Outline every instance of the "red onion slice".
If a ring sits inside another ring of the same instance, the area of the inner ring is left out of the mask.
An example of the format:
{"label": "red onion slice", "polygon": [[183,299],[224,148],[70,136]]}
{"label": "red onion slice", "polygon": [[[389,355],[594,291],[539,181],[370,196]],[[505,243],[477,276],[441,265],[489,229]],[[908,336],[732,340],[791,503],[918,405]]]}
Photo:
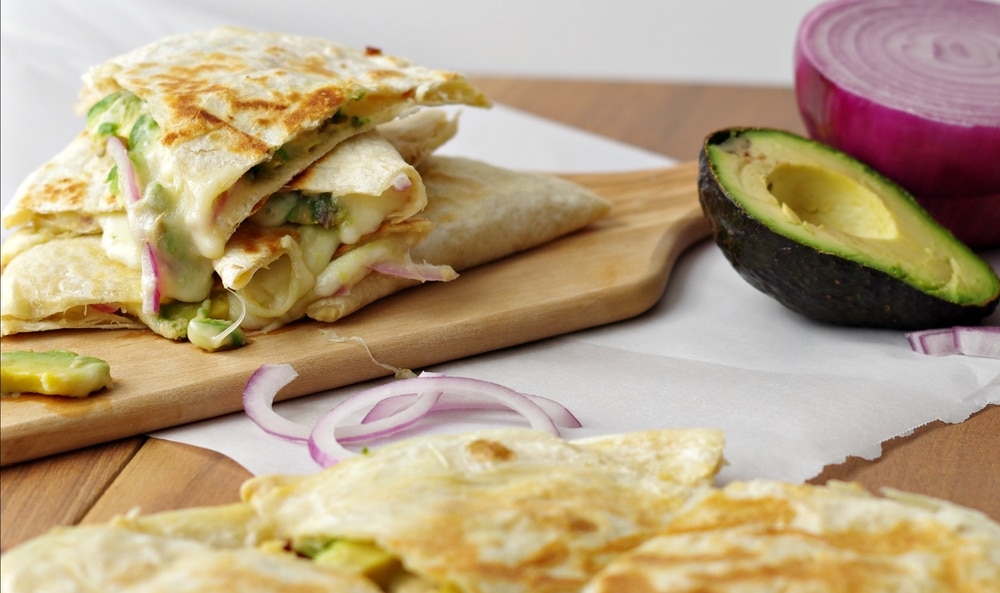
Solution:
{"label": "red onion slice", "polygon": [[953,332],[951,328],[943,328],[941,329],[935,329],[910,332],[906,334],[908,340],[912,350],[919,353],[936,356],[957,354],[958,352],[954,342]]}
{"label": "red onion slice", "polygon": [[400,192],[408,190],[412,187],[412,181],[408,175],[401,174],[394,180],[393,185],[393,189]]}
{"label": "red onion slice", "polygon": [[146,230],[137,219],[136,207],[142,195],[137,173],[125,145],[119,137],[111,135],[106,142],[106,149],[116,164],[130,229],[133,239],[140,249],[141,288],[142,306],[145,313],[151,315],[158,314],[162,292],[162,276],[157,256],[147,237]]}
{"label": "red onion slice", "polygon": [[954,328],[954,341],[956,349],[961,353],[970,356],[1000,359],[1000,327],[995,326],[989,327],[971,327],[962,326]]}
{"label": "red onion slice", "polygon": [[410,261],[379,261],[368,266],[371,270],[381,274],[420,281],[435,281],[446,282],[456,279],[458,275],[451,266],[422,263],[418,263]]}
{"label": "red onion slice", "polygon": [[908,190],[945,226],[972,246],[1000,245],[1000,79],[1000,4],[971,0],[833,0],[815,7],[801,23],[795,47],[795,84],[799,108],[810,136],[860,159]]}
{"label": "red onion slice", "polygon": [[311,455],[323,468],[355,454],[341,445],[340,426],[347,417],[364,409],[372,407],[387,398],[400,395],[420,394],[412,405],[391,416],[385,416],[373,422],[385,423],[377,433],[382,436],[409,426],[432,409],[443,393],[480,398],[490,398],[519,413],[527,419],[531,427],[555,434],[559,432],[552,419],[531,399],[518,392],[498,384],[472,378],[439,376],[434,375],[397,380],[364,391],[342,402],[317,422],[311,433],[309,443]]}
{"label": "red onion slice", "polygon": [[912,350],[918,353],[932,356],[961,355],[1000,359],[1000,326],[958,326],[956,327],[924,330],[906,333],[907,338]]}
{"label": "red onion slice", "polygon": [[137,174],[133,164],[128,155],[127,149],[121,139],[111,134],[106,143],[106,149],[117,166],[121,190],[127,207],[134,204],[141,198],[142,192],[139,186]]}
{"label": "red onion slice", "polygon": [[[509,410],[503,403],[471,393],[464,394],[444,393],[433,407],[432,411],[461,411],[484,410],[492,411]],[[556,426],[566,428],[578,428],[582,426],[580,422],[567,408],[555,401],[544,397],[527,394],[523,394],[541,408],[553,421]],[[389,417],[410,406],[414,401],[416,396],[412,394],[403,394],[389,397],[377,403],[361,422],[366,423]]]}
{"label": "red onion slice", "polygon": [[308,440],[309,450],[312,457],[321,467],[327,467],[357,454],[342,445],[349,440],[359,441],[365,438],[377,438],[390,435],[411,426],[429,411],[440,396],[440,392],[429,392],[421,393],[413,404],[392,417],[383,419],[374,423],[357,427],[345,426],[344,422],[353,414],[373,405],[385,395],[378,387],[356,395],[340,403],[329,411],[314,425]]}
{"label": "red onion slice", "polygon": [[[342,401],[327,412],[311,427],[292,422],[273,411],[275,395],[298,375],[287,363],[260,366],[249,379],[243,391],[243,408],[251,420],[267,433],[286,439],[307,442],[311,456],[323,468],[356,454],[346,448],[345,444],[388,436],[412,426],[434,409],[487,409],[505,408],[517,412],[527,419],[531,427],[558,435],[557,424],[567,427],[579,427],[580,423],[566,408],[551,400],[537,396],[528,396],[498,384],[476,379],[446,376],[438,373],[425,373],[418,377],[395,380],[363,391]],[[361,424],[347,424],[349,418],[367,408],[372,409]],[[446,396],[449,400],[439,407],[440,400]]]}
{"label": "red onion slice", "polygon": [[266,364],[259,367],[251,376],[244,388],[242,399],[243,408],[248,417],[264,431],[275,436],[296,441],[307,441],[312,427],[293,422],[277,414],[273,409],[274,398],[278,392],[296,378],[298,374],[290,364]]}

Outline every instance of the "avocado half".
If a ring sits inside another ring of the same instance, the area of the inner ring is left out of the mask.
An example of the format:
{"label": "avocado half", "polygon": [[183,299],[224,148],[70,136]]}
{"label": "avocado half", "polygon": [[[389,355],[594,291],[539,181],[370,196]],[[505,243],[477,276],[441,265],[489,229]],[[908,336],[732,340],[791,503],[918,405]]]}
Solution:
{"label": "avocado half", "polygon": [[906,330],[976,324],[994,311],[1000,301],[1000,281],[991,266],[934,220],[904,189],[859,161],[831,147],[782,130],[759,128],[729,128],[707,135],[699,159],[699,199],[716,243],[739,274],[750,284],[795,311],[816,320],[839,325],[902,329]]}

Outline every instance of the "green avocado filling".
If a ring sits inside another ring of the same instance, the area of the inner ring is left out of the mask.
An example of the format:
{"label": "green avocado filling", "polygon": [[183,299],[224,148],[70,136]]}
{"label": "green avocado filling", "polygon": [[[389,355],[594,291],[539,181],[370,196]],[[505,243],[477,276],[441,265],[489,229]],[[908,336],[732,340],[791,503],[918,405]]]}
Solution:
{"label": "green avocado filling", "polygon": [[[160,311],[157,315],[142,314],[143,320],[157,333],[175,339],[187,339],[204,349],[212,351],[241,346],[246,342],[243,333],[234,330],[226,319],[198,313],[205,299],[209,299],[215,279],[214,269],[204,241],[192,233],[190,222],[178,206],[179,196],[161,176],[170,173],[171,161],[160,141],[163,135],[161,127],[147,111],[145,102],[132,92],[122,90],[106,96],[90,108],[86,116],[87,129],[99,153],[103,153],[111,135],[119,138],[126,147],[140,195],[131,197],[126,207],[130,230],[134,239],[148,247],[155,264],[155,279],[143,278],[144,282],[155,280],[160,288]],[[294,192],[277,192],[252,218],[264,226],[283,224],[313,225],[331,229],[342,223],[347,213],[335,197],[329,194],[304,195]],[[271,180],[285,165],[315,151],[336,126],[358,128],[371,125],[371,119],[339,110],[318,127],[302,134],[290,143],[274,149],[271,157],[247,171],[240,182],[254,183]],[[125,202],[123,183],[130,178],[115,165],[110,170],[106,179],[112,193]],[[352,101],[360,100],[364,95],[362,91]]]}
{"label": "green avocado filling", "polygon": [[346,212],[340,203],[331,193],[307,194],[291,191],[281,191],[271,195],[260,209],[251,217],[252,221],[261,226],[272,227],[287,223],[292,223],[302,225],[319,225],[325,228],[332,228],[337,226],[346,218]]}
{"label": "green avocado filling", "polygon": [[384,591],[388,592],[410,590],[409,583],[421,582],[421,587],[417,590],[429,593],[462,593],[459,588],[451,584],[431,585],[405,568],[400,559],[379,547],[375,543],[344,539],[335,539],[323,546],[303,548],[299,553],[312,559],[314,562],[367,578]]}
{"label": "green avocado filling", "polygon": [[239,327],[239,320],[231,320],[232,314],[229,299],[221,292],[214,292],[210,298],[198,303],[175,301],[161,304],[159,313],[144,319],[148,326],[160,335],[172,339],[186,339],[197,347],[209,352],[235,349],[246,345],[248,341],[243,331]]}

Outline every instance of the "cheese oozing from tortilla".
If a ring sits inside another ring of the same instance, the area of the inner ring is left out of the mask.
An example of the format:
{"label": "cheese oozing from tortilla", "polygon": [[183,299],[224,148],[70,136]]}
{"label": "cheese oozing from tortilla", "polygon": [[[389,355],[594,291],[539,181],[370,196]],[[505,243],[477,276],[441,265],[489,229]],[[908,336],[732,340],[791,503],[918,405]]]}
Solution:
{"label": "cheese oozing from tortilla", "polygon": [[[88,112],[88,131],[99,145],[109,134],[126,136],[139,187],[145,189],[128,216],[102,217],[105,249],[114,259],[137,268],[140,250],[134,239],[141,236],[150,243],[158,262],[163,297],[194,303],[207,297],[213,285],[213,272],[219,270],[225,287],[255,295],[248,300],[249,312],[260,317],[281,317],[314,283],[309,274],[295,273],[296,264],[302,260],[290,238],[281,243],[285,256],[281,252],[249,265],[231,260],[267,251],[266,245],[249,245],[234,255],[229,247],[215,263],[194,249],[194,242],[188,240],[190,217],[185,215],[185,188],[171,167],[171,156],[160,141],[160,129],[144,111],[140,99],[122,90],[105,98]],[[426,194],[418,173],[376,129],[346,139],[295,179],[283,190],[271,196],[249,220],[266,227],[289,222],[337,229],[337,242],[352,244],[377,230],[383,223],[401,221],[420,211],[426,203]],[[311,147],[309,134],[275,152],[280,161],[292,159]],[[281,164],[264,163],[249,171],[240,182],[265,176]],[[364,268],[355,268],[345,275],[346,264],[339,266],[341,278],[338,287],[363,278]],[[108,177],[120,195],[124,193],[125,173],[114,168]],[[289,262],[293,269],[284,266],[266,275],[260,270],[276,261]],[[282,287],[272,280],[287,278],[296,281]],[[254,273],[262,276],[255,286],[247,286]],[[124,232],[123,220],[131,232]],[[121,197],[126,203],[133,198]]]}
{"label": "cheese oozing from tortilla", "polygon": [[87,112],[88,128],[100,151],[109,135],[119,137],[128,148],[131,164],[125,165],[115,149],[116,160],[130,171],[118,171],[118,184],[129,189],[125,199],[133,235],[152,263],[143,260],[144,306],[155,313],[155,298],[197,301],[211,289],[211,261],[220,258],[231,235],[267,198],[344,140],[427,105],[455,104],[489,107],[489,100],[460,74],[426,68],[372,48],[354,49],[323,39],[222,27],[213,30],[164,38],[98,65],[85,75],[78,108]]}

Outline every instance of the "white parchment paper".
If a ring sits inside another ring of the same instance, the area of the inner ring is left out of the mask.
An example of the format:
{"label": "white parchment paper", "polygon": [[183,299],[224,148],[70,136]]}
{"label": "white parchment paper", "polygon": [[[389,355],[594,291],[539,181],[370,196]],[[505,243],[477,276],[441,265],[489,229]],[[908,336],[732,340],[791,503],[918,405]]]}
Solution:
{"label": "white parchment paper", "polygon": [[[849,455],[876,458],[884,441],[932,421],[958,422],[991,403],[1000,404],[1000,361],[959,356],[927,357],[911,352],[902,332],[838,328],[816,324],[791,312],[744,283],[709,240],[693,246],[678,262],[662,300],[649,312],[631,320],[441,365],[426,370],[485,379],[560,401],[578,416],[585,427],[564,431],[568,438],[654,427],[718,427],[727,433],[727,465],[719,479],[765,477],[794,481],[806,480]],[[97,0],[88,3],[50,1],[4,3],[2,29],[2,125],[2,197],[5,204],[22,178],[62,148],[84,125],[71,111],[82,73],[88,66],[160,35],[228,23],[268,27],[271,16],[229,15],[212,2],[117,3]],[[500,106],[490,111],[462,110],[459,136],[442,150],[514,168],[566,172],[623,170],[667,166],[671,159]],[[159,432],[155,436],[213,449],[229,456],[253,473],[304,473],[317,471],[304,446],[265,435],[242,414],[231,415]],[[365,383],[279,404],[275,409],[294,420],[310,423],[339,400],[370,385]],[[443,413],[422,426],[424,430],[445,431],[520,421],[505,414],[468,416]],[[319,25],[289,17],[289,31]],[[289,6],[318,9],[326,3],[292,2]],[[1000,251],[983,254],[1000,268]],[[986,323],[1000,325],[1000,313]]]}

